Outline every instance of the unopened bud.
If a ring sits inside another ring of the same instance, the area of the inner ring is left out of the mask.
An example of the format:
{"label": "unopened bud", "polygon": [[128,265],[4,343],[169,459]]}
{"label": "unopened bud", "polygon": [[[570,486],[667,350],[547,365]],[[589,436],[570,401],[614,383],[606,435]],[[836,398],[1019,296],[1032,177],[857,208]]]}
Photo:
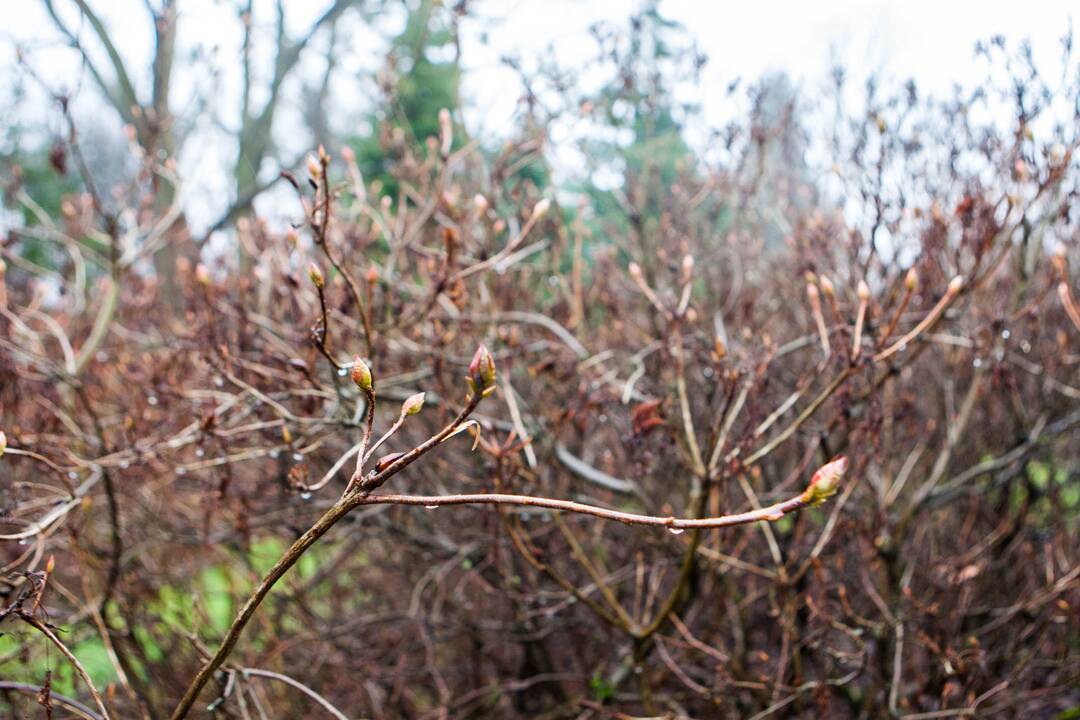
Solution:
{"label": "unopened bud", "polygon": [[846,457],[840,457],[823,465],[815,472],[802,496],[804,501],[810,505],[819,505],[826,499],[836,493],[842,480],[848,468],[848,461]]}
{"label": "unopened bud", "polygon": [[493,358],[485,345],[480,345],[477,350],[468,368],[468,381],[473,392],[480,393],[485,396],[495,389],[496,370]]}
{"label": "unopened bud", "polygon": [[204,286],[209,286],[211,281],[209,272],[205,265],[201,263],[198,263],[195,268],[195,278],[198,283]]}
{"label": "unopened bud", "polygon": [[947,289],[947,294],[954,296],[962,289],[964,282],[962,276],[957,275],[949,283]]}
{"label": "unopened bud", "polygon": [[324,146],[321,143],[318,147],[318,154],[319,160],[321,164],[326,164],[330,162],[330,157],[326,151]]}
{"label": "unopened bud", "polygon": [[355,161],[355,153],[351,147],[346,145],[342,147],[340,152],[342,157],[347,163],[351,163]]}
{"label": "unopened bud", "polygon": [[547,213],[550,207],[550,200],[546,198],[543,198],[534,205],[532,212],[532,219],[539,220]]}
{"label": "unopened bud", "polygon": [[324,288],[325,283],[325,279],[322,272],[314,262],[310,262],[308,268],[308,275],[312,283],[319,289]]}
{"label": "unopened bud", "polygon": [[448,109],[444,108],[439,111],[440,143],[440,152],[444,157],[449,155],[453,142],[453,134],[451,113]]}
{"label": "unopened bud", "polygon": [[375,464],[375,472],[381,472],[403,456],[405,452],[393,452],[378,458]]}
{"label": "unopened bud", "polygon": [[1051,258],[1051,263],[1055,269],[1063,279],[1067,276],[1067,268],[1066,249],[1064,245],[1058,245],[1055,250]]}
{"label": "unopened bud", "polygon": [[909,269],[905,277],[904,282],[905,289],[909,292],[913,292],[918,288],[919,282],[919,277],[917,272],[914,267]]}
{"label": "unopened bud", "polygon": [[636,279],[640,279],[642,276],[642,270],[640,266],[635,262],[631,262],[628,267],[628,271],[632,278]]}
{"label": "unopened bud", "polygon": [[474,206],[479,213],[485,213],[489,206],[487,198],[482,194],[479,193],[475,195],[473,200]]}
{"label": "unopened bud", "polygon": [[820,298],[820,293],[816,284],[811,283],[807,283],[806,290],[807,295],[812,304],[816,306],[818,305]]}
{"label": "unopened bud", "polygon": [[4,431],[0,431],[0,457],[2,457],[6,449],[7,445],[7,440],[6,435]]}
{"label": "unopened bud", "polygon": [[46,564],[45,569],[46,574],[52,574],[55,568],[55,556],[50,554]]}
{"label": "unopened bud", "polygon": [[820,284],[822,292],[828,297],[835,297],[835,287],[829,278],[824,275],[820,277]]}
{"label": "unopened bud", "polygon": [[424,404],[425,396],[425,392],[420,392],[409,397],[402,405],[402,415],[411,416],[419,413],[422,409]]}
{"label": "unopened bud", "polygon": [[370,393],[373,388],[372,374],[367,364],[361,359],[359,355],[355,355],[353,361],[353,365],[350,376],[355,385],[361,390],[366,393]]}
{"label": "unopened bud", "polygon": [[857,296],[860,302],[868,302],[871,295],[870,288],[864,280],[860,280],[857,287]]}
{"label": "unopened bud", "polygon": [[692,255],[687,254],[683,258],[681,266],[682,280],[684,283],[690,281],[694,267],[694,259]]}
{"label": "unopened bud", "polygon": [[376,265],[372,264],[369,267],[366,273],[365,278],[369,285],[373,285],[378,282],[379,277],[379,273],[378,269]]}
{"label": "unopened bud", "polygon": [[312,179],[318,180],[321,175],[321,168],[317,160],[313,156],[309,156],[307,160],[307,169]]}

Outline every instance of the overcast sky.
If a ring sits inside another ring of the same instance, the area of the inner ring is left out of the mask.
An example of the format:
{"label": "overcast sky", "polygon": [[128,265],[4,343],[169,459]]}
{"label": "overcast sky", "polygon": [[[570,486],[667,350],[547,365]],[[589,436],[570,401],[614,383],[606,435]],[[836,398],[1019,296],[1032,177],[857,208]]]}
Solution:
{"label": "overcast sky", "polygon": [[[973,44],[998,32],[1012,39],[1030,38],[1038,58],[1054,59],[1077,3],[1064,0],[1029,0],[1025,2],[949,0],[820,0],[816,2],[664,0],[660,8],[667,17],[683,23],[709,57],[701,96],[707,120],[718,123],[728,116],[723,88],[736,77],[753,79],[768,71],[784,71],[809,94],[824,81],[832,62],[841,61],[855,82],[874,71],[899,81],[912,76],[926,93],[945,94],[956,81],[971,87],[983,78],[984,69],[973,58]],[[473,133],[496,133],[512,124],[520,91],[515,75],[500,65],[500,56],[513,51],[527,59],[552,46],[564,65],[571,65],[593,48],[586,29],[597,20],[624,21],[638,4],[635,0],[506,0],[473,0],[474,17],[464,25],[465,96],[470,104],[466,118]],[[70,52],[63,50],[38,0],[0,0],[5,28],[0,28],[0,101],[10,93],[15,41],[30,48],[49,81],[70,86],[80,74]],[[220,0],[180,0],[183,15],[181,51],[216,47],[222,69],[221,97],[235,96],[239,85],[237,66],[240,34],[233,3]],[[151,34],[142,0],[90,0],[106,20],[136,75],[148,78]],[[345,59],[343,115],[360,112],[366,99],[356,92],[353,78],[378,66],[381,33],[400,27],[393,13],[379,21],[378,32],[355,24],[348,40],[351,50]],[[327,0],[287,0],[288,19],[297,34],[329,4]],[[219,173],[199,180],[204,193],[228,192]],[[178,82],[174,103],[187,96],[202,78],[194,77]],[[269,23],[273,16],[271,0],[256,0],[256,16]],[[36,110],[32,102],[7,115],[6,121],[24,121]],[[70,0],[56,0],[57,6],[74,5]],[[188,157],[181,166],[199,162]],[[318,73],[314,64],[304,72]],[[227,114],[215,121],[229,123]]]}

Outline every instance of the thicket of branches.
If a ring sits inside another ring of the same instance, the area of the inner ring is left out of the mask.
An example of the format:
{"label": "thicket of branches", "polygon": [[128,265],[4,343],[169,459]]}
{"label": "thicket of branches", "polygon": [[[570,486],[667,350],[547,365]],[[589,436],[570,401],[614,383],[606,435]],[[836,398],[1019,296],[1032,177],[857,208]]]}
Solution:
{"label": "thicket of branches", "polygon": [[[0,701],[19,717],[633,717],[1071,717],[1080,706],[1078,405],[1077,209],[1080,79],[1068,54],[1061,83],[1042,80],[1027,55],[994,42],[981,49],[1003,74],[1000,85],[942,102],[870,87],[860,112],[838,111],[823,140],[833,163],[830,175],[792,164],[808,134],[794,97],[752,87],[749,115],[716,134],[713,161],[691,157],[652,65],[657,18],[642,18],[627,36],[596,34],[613,82],[586,99],[555,69],[526,78],[529,123],[498,152],[466,137],[450,111],[434,119],[435,136],[414,140],[389,115],[379,136],[385,178],[372,180],[351,148],[314,150],[302,172],[288,173],[295,226],[280,230],[254,216],[236,222],[237,257],[176,258],[167,283],[159,254],[177,238],[178,206],[160,200],[176,169],[130,138],[140,170],[122,189],[100,187],[88,166],[66,98],[57,98],[64,129],[54,165],[78,181],[56,215],[43,210],[11,170],[6,196],[36,220],[6,232],[0,281],[0,478]],[[576,206],[544,183],[545,128],[569,119],[631,130],[632,145],[589,143],[590,159],[615,159],[622,177],[616,191],[587,188]],[[30,240],[55,249],[51,265],[26,259]],[[979,120],[979,109],[1005,105],[1012,118]],[[1074,111],[1057,124],[1044,115],[1061,100]]]}

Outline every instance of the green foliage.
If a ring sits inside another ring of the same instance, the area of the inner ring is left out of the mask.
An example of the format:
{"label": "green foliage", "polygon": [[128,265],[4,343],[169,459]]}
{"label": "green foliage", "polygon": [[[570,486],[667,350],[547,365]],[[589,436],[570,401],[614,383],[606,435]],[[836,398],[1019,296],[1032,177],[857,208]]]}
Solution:
{"label": "green foliage", "polygon": [[589,688],[592,695],[597,702],[605,702],[609,700],[614,696],[615,688],[602,677],[597,670],[593,675],[589,682]]}
{"label": "green foliage", "polygon": [[[17,150],[8,155],[0,156],[0,167],[4,176],[11,176],[18,172],[22,189],[45,215],[55,220],[61,217],[61,209],[64,196],[80,190],[80,183],[72,173],[60,174],[50,162],[50,148],[44,147],[29,151]],[[55,268],[61,257],[52,247],[38,239],[24,236],[21,253],[24,258],[43,267]],[[40,226],[39,214],[32,207],[17,201],[13,194],[3,198],[8,208],[18,213],[25,227]]]}
{"label": "green foliage", "polygon": [[[368,116],[370,134],[351,137],[348,142],[356,154],[358,164],[367,182],[378,182],[382,193],[395,197],[399,188],[398,180],[391,174],[390,168],[397,157],[386,148],[387,139],[392,138],[395,130],[403,133],[405,141],[422,154],[427,137],[439,137],[439,111],[444,108],[454,113],[459,106],[460,69],[456,61],[432,59],[452,49],[454,38],[446,14],[449,10],[429,0],[422,0],[417,8],[410,11],[403,31],[392,40],[388,57],[391,70],[397,75],[392,95],[386,106]],[[455,147],[461,144],[461,132],[455,131]]]}

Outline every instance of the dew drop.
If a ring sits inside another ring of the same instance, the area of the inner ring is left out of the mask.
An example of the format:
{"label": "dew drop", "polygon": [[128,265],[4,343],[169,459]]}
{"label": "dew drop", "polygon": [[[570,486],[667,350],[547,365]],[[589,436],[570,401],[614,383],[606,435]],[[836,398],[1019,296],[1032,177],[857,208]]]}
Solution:
{"label": "dew drop", "polygon": [[304,459],[302,454],[300,453],[293,453],[291,457],[292,457],[292,460],[296,462],[300,462]]}
{"label": "dew drop", "polygon": [[215,377],[214,379],[214,383],[216,387],[222,387],[224,384],[224,379],[220,377]]}
{"label": "dew drop", "polygon": [[431,510],[436,509],[440,506],[436,505],[424,505],[425,509]]}
{"label": "dew drop", "polygon": [[553,287],[558,285],[559,279],[555,276],[553,275],[548,277],[548,281],[549,285]]}
{"label": "dew drop", "polygon": [[74,480],[78,478],[78,474],[74,471],[69,471],[68,474],[69,479],[70,479]]}
{"label": "dew drop", "polygon": [[898,352],[903,353],[907,351],[907,343],[903,344],[898,348]]}
{"label": "dew drop", "polygon": [[1030,342],[1024,341],[1021,344],[1021,349],[1025,354],[1030,352],[1031,348]]}
{"label": "dew drop", "polygon": [[310,500],[312,497],[312,493],[308,491],[305,491],[300,494],[301,499],[304,500]]}
{"label": "dew drop", "polygon": [[175,471],[176,475],[182,476],[186,474],[188,470],[184,467],[177,467]]}
{"label": "dew drop", "polygon": [[156,406],[158,403],[158,398],[155,396],[150,395],[147,399],[148,404],[152,406]]}
{"label": "dew drop", "polygon": [[598,416],[598,422],[603,423],[607,422],[608,418],[607,414],[602,414]]}
{"label": "dew drop", "polygon": [[973,367],[977,368],[981,367],[983,363],[982,359],[977,357],[973,360],[972,365],[973,363]]}
{"label": "dew drop", "polygon": [[343,367],[338,370],[338,375],[343,377],[347,375],[348,373],[348,369],[344,367]]}
{"label": "dew drop", "polygon": [[1007,340],[1011,337],[1011,332],[1007,329],[1006,329],[1001,332],[1001,335],[1002,339]]}
{"label": "dew drop", "polygon": [[29,542],[25,539],[20,539],[18,543],[21,546],[26,546],[28,543]]}
{"label": "dew drop", "polygon": [[124,460],[120,462],[119,467],[122,469],[126,469],[130,467],[130,462],[126,460]]}
{"label": "dew drop", "polygon": [[705,367],[702,372],[703,376],[707,379],[713,378],[714,373],[713,369],[710,367]]}
{"label": "dew drop", "polygon": [[279,450],[275,449],[274,449],[269,452],[269,457],[273,458],[274,459],[278,458],[280,454]]}
{"label": "dew drop", "polygon": [[672,535],[679,535],[684,533],[684,529],[675,527],[668,528],[668,530]]}
{"label": "dew drop", "polygon": [[204,449],[200,447],[196,449],[195,453],[197,457],[202,457],[206,454],[205,453]]}

